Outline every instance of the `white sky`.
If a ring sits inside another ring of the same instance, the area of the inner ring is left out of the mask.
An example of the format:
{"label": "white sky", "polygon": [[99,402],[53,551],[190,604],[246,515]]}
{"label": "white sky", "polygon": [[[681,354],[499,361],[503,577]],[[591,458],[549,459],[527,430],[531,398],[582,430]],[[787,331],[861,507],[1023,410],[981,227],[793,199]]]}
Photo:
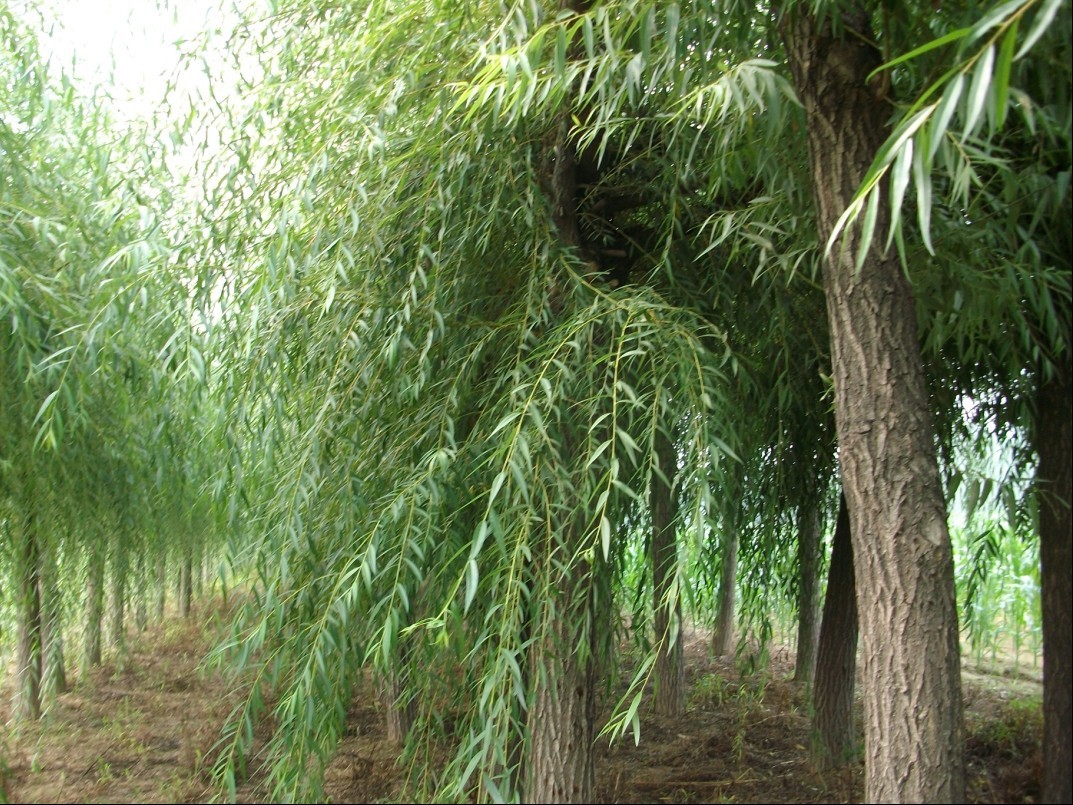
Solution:
{"label": "white sky", "polygon": [[[119,110],[136,114],[150,110],[161,103],[185,51],[189,52],[193,46],[180,44],[219,29],[225,20],[218,0],[14,0],[14,10],[33,27],[44,27],[40,42],[43,54],[84,87],[102,90],[114,98]],[[187,71],[184,89],[189,92],[197,89],[189,83],[196,80],[194,71]]]}

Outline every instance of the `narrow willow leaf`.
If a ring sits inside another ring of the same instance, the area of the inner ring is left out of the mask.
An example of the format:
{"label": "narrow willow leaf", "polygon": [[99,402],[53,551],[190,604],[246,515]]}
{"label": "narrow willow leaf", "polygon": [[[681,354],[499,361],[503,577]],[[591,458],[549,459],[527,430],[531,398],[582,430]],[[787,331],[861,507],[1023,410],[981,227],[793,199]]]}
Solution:
{"label": "narrow willow leaf", "polygon": [[914,150],[914,140],[909,139],[896,158],[892,169],[890,199],[890,228],[885,248],[889,248],[895,233],[901,222],[901,209],[907,187],[909,182]]}
{"label": "narrow willow leaf", "polygon": [[477,564],[475,559],[471,559],[466,563],[465,574],[465,589],[463,611],[468,612],[477,591],[479,576]]}
{"label": "narrow willow leaf", "polygon": [[567,37],[567,32],[563,26],[559,26],[556,35],[556,42],[554,60],[554,68],[556,76],[561,78],[565,77],[566,71]]}
{"label": "narrow willow leaf", "polygon": [[994,45],[989,45],[979,58],[973,73],[973,79],[966,102],[967,107],[962,137],[962,143],[973,132],[990,90],[995,54]]}
{"label": "narrow willow leaf", "polygon": [[1023,44],[1014,57],[1014,60],[1019,60],[1028,53],[1038,40],[1049,28],[1064,0],[1045,0],[1043,7],[1039,12]]}
{"label": "narrow willow leaf", "polygon": [[994,100],[993,120],[995,129],[1001,129],[1004,125],[1008,109],[1009,84],[1013,57],[1013,49],[1016,42],[1019,20],[1014,20],[1003,40],[995,70],[995,87],[991,95]]}
{"label": "narrow willow leaf", "polygon": [[611,525],[608,517],[602,517],[599,526],[601,541],[601,545],[605,560],[609,558],[611,538]]}
{"label": "narrow willow leaf", "polygon": [[931,176],[924,160],[923,155],[926,149],[918,148],[914,155],[913,164],[914,180],[916,187],[919,223],[924,244],[930,254],[935,254],[930,235],[930,224],[932,208],[932,195]]}
{"label": "narrow willow leaf", "polygon": [[493,436],[507,427],[521,416],[521,413],[517,411],[513,411],[504,416],[496,425],[491,434]]}
{"label": "narrow willow leaf", "polygon": [[488,500],[488,506],[491,506],[503,485],[507,477],[506,472],[501,470],[495,477],[491,485]]}
{"label": "narrow willow leaf", "polygon": [[972,31],[972,27],[965,27],[951,32],[929,42],[877,67],[868,75],[867,80],[869,81],[878,74],[892,67],[910,60],[930,51],[967,36]]}
{"label": "narrow willow leaf", "polygon": [[869,249],[872,243],[878,214],[881,191],[881,186],[877,184],[869,194],[867,207],[863,221],[856,259],[856,266],[859,271],[863,265]]}
{"label": "narrow willow leaf", "polygon": [[930,144],[928,148],[927,161],[930,163],[944,138],[948,124],[956,109],[965,83],[965,77],[963,73],[958,72],[947,85],[939,102],[930,127]]}
{"label": "narrow willow leaf", "polygon": [[628,721],[632,728],[635,745],[639,745],[640,739],[639,707],[644,690],[637,693],[631,703],[626,715],[626,721]]}
{"label": "narrow willow leaf", "polygon": [[899,126],[883,145],[862,180],[853,200],[837,221],[828,240],[825,250],[825,255],[829,255],[835,242],[845,227],[856,220],[864,205],[865,198],[876,188],[900,149],[920,128],[926,121],[934,109],[934,104],[916,112]]}
{"label": "narrow willow leaf", "polygon": [[972,31],[968,39],[969,44],[975,41],[988,31],[1000,24],[1014,12],[1034,0],[1007,0],[1007,2],[993,8],[972,26]]}

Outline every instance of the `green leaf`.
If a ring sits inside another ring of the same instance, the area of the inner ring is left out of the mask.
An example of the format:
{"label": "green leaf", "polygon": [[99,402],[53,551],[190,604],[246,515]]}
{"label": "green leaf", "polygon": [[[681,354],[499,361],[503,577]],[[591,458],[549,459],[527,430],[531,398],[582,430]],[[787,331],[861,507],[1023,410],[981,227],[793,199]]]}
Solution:
{"label": "green leaf", "polygon": [[868,75],[867,80],[870,80],[879,73],[892,67],[915,58],[935,49],[967,36],[972,31],[972,27],[965,27],[946,34],[879,66]]}
{"label": "green leaf", "polygon": [[965,77],[963,73],[958,72],[952,78],[944,90],[930,127],[930,143],[926,159],[930,163],[941,144],[946,132],[948,124],[956,109],[965,83]]}
{"label": "green leaf", "polygon": [[463,611],[468,612],[477,591],[478,586],[479,574],[478,567],[475,559],[469,559],[465,568],[465,587]]}
{"label": "green leaf", "polygon": [[881,186],[877,184],[869,194],[867,207],[861,231],[856,260],[858,270],[862,267],[873,239],[878,214]]}
{"label": "green leaf", "polygon": [[891,218],[890,229],[886,245],[887,250],[901,221],[901,209],[907,187],[909,182],[914,150],[914,142],[911,138],[899,153],[894,163],[892,170],[890,193],[890,212]]}
{"label": "green leaf", "polygon": [[990,96],[994,99],[994,112],[993,117],[995,129],[1001,129],[1004,125],[1008,109],[1009,84],[1013,57],[1013,49],[1016,42],[1019,20],[1014,20],[1003,41],[996,66],[994,88]]}
{"label": "green leaf", "polygon": [[1048,30],[1064,0],[1045,0],[1044,5],[1037,15],[1030,30],[1023,44],[1014,57],[1014,60],[1019,60],[1027,54],[1043,34]]}
{"label": "green leaf", "polygon": [[988,31],[1005,20],[1015,11],[1028,4],[1023,0],[1006,0],[1008,1],[990,10],[972,26],[972,32],[968,39],[970,44],[978,39]]}
{"label": "green leaf", "polygon": [[930,254],[934,255],[935,251],[931,240],[930,229],[930,224],[932,208],[932,189],[930,172],[925,164],[923,156],[925,149],[917,148],[913,160],[913,169],[917,195],[918,217],[922,237],[925,246]]}
{"label": "green leaf", "polygon": [[995,54],[994,45],[989,45],[981,54],[974,69],[972,83],[966,100],[967,108],[962,136],[962,143],[973,132],[990,90]]}
{"label": "green leaf", "polygon": [[502,487],[507,477],[506,471],[501,470],[495,477],[491,485],[488,497],[488,506],[491,506]]}

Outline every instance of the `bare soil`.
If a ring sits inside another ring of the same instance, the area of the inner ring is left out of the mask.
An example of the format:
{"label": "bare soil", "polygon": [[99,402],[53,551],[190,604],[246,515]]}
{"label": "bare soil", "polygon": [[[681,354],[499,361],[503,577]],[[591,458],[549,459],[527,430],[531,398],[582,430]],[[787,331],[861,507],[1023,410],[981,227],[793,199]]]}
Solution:
{"label": "bare soil", "polygon": [[[172,618],[132,639],[125,659],[98,667],[60,696],[42,722],[7,728],[0,736],[0,800],[30,803],[132,803],[205,802],[219,797],[210,777],[212,753],[220,728],[237,699],[223,678],[199,672],[199,663],[213,639],[212,612],[186,620]],[[770,802],[801,803],[861,802],[863,795],[863,765],[858,762],[835,772],[819,773],[809,760],[809,720],[805,694],[792,680],[794,655],[788,650],[775,651],[765,672],[743,677],[733,659],[712,659],[704,633],[687,634],[688,711],[682,719],[660,719],[642,705],[641,740],[599,741],[597,760],[597,800],[605,803]],[[1038,801],[1041,771],[1041,690],[1038,670],[1006,669],[1005,673],[965,672],[968,801],[976,803],[1030,803]],[[406,801],[403,772],[396,764],[396,751],[386,740],[384,718],[374,695],[355,696],[345,738],[325,777],[329,802]],[[239,792],[240,802],[271,802],[254,777]],[[7,724],[10,689],[4,688],[0,717]]]}

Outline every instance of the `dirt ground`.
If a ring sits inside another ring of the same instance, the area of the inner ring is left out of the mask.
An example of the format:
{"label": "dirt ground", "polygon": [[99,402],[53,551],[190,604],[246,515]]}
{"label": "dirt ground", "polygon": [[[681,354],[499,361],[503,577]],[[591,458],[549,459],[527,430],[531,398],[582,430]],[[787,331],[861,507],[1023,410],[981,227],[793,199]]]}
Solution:
{"label": "dirt ground", "polygon": [[[205,802],[217,797],[207,759],[234,700],[221,679],[199,674],[197,666],[211,639],[208,616],[167,620],[160,628],[131,639],[125,662],[101,666],[62,695],[42,722],[0,732],[0,796],[19,803],[132,803]],[[836,773],[818,774],[809,763],[809,719],[802,690],[791,681],[793,656],[788,650],[775,651],[767,674],[743,679],[733,661],[710,659],[704,635],[688,634],[686,651],[689,704],[685,717],[673,721],[642,714],[641,743],[600,741],[597,758],[597,800],[606,803],[774,802],[797,803],[838,803],[862,801],[864,768],[859,762]],[[982,803],[1033,803],[1040,790],[1041,691],[1038,668],[995,674],[965,672],[968,801]],[[384,719],[373,696],[359,696],[350,711],[347,735],[326,775],[328,802],[402,801],[402,773],[395,765],[395,751],[385,740]],[[239,791],[240,802],[270,802],[258,788],[256,777]],[[0,716],[6,725],[10,690],[4,690]]]}

